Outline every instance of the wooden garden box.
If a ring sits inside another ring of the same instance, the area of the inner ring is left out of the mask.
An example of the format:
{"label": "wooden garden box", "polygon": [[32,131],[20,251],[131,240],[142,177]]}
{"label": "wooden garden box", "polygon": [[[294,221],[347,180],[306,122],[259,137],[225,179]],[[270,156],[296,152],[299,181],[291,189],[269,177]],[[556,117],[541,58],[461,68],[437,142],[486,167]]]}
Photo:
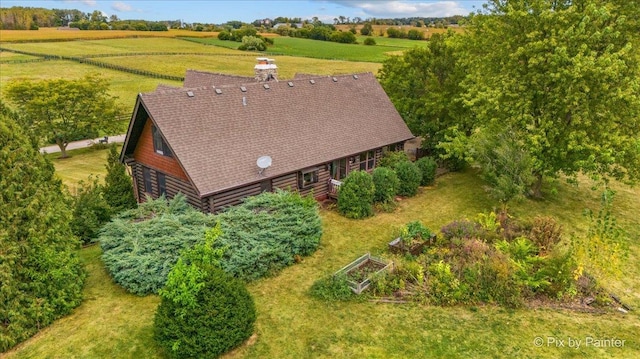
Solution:
{"label": "wooden garden box", "polygon": [[369,253],[367,253],[360,257],[338,271],[333,275],[346,274],[348,284],[352,291],[359,294],[371,285],[371,277],[376,274],[393,269],[393,263],[387,263],[383,260],[379,258],[374,257]]}
{"label": "wooden garden box", "polygon": [[429,243],[434,243],[436,235],[432,234],[430,238],[426,241],[417,241],[410,246],[405,245],[405,244],[400,237],[393,239],[388,245],[390,252],[398,254],[405,254],[409,253],[415,256],[419,255],[423,253],[424,249]]}

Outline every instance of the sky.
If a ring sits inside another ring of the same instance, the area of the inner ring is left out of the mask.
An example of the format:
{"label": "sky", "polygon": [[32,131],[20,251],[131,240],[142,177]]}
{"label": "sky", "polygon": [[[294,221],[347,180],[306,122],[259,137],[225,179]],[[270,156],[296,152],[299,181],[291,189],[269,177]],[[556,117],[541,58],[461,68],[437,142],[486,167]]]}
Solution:
{"label": "sky", "polygon": [[476,9],[480,9],[483,1],[460,0],[454,1],[428,0],[302,0],[275,1],[261,0],[206,0],[192,1],[168,0],[162,1],[140,0],[2,0],[1,7],[21,6],[26,7],[39,7],[51,9],[77,9],[86,13],[98,10],[107,16],[116,15],[121,19],[140,19],[153,21],[166,20],[182,20],[189,23],[193,22],[221,24],[233,20],[252,22],[257,19],[284,17],[299,17],[306,20],[317,16],[323,22],[332,23],[337,16],[368,18],[436,17],[442,17],[456,15],[466,15]]}

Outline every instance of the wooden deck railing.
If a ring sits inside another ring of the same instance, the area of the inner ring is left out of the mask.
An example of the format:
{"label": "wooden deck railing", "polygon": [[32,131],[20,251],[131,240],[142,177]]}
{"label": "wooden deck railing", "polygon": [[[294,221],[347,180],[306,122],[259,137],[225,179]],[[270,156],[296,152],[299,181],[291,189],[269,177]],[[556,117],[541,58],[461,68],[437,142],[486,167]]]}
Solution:
{"label": "wooden deck railing", "polygon": [[330,179],[328,185],[328,197],[332,198],[337,199],[338,191],[339,188],[342,184],[342,182],[334,179]]}

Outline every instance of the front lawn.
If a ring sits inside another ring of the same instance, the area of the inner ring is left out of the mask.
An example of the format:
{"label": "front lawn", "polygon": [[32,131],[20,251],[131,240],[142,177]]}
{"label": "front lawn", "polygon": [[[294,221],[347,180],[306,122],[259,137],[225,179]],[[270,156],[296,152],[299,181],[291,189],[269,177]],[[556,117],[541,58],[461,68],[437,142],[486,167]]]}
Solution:
{"label": "front lawn", "polygon": [[[344,302],[327,302],[312,298],[307,292],[314,281],[334,272],[366,252],[385,257],[387,243],[392,239],[394,231],[409,221],[419,220],[435,231],[452,220],[491,210],[494,204],[485,194],[476,173],[469,171],[465,173],[454,173],[438,178],[434,187],[422,188],[416,197],[402,200],[395,213],[380,213],[363,221],[347,219],[330,210],[322,210],[323,232],[320,248],[311,256],[271,277],[253,282],[247,286],[255,299],[258,314],[255,337],[245,346],[226,356],[230,358],[302,358],[312,357],[339,358],[361,357],[374,358],[468,357],[480,358],[541,357],[640,357],[640,341],[636,338],[640,327],[640,317],[637,312],[597,314],[583,313],[563,309],[527,308],[514,310],[491,306],[459,306],[447,308],[414,304],[383,304],[366,301]],[[151,337],[153,314],[158,301],[156,296],[140,297],[127,294],[108,277],[99,258],[100,250],[95,246],[80,251],[90,273],[85,293],[85,302],[71,315],[58,321],[10,353],[9,358],[53,357],[118,358],[161,357]],[[561,183],[547,184],[547,191],[556,186],[558,194],[539,201],[527,201],[511,206],[511,213],[520,218],[531,218],[537,215],[554,215],[565,227],[565,233],[585,231],[587,220],[580,214],[586,206],[597,209],[598,193],[590,190],[587,182],[577,188]],[[614,205],[618,221],[632,234],[631,255],[622,280],[606,285],[634,308],[640,308],[640,264],[639,237],[640,189],[617,186],[618,196]],[[594,340],[613,338],[625,341],[622,347],[596,347]],[[582,341],[580,348],[569,347],[569,339]],[[535,340],[543,340],[541,347]],[[558,346],[561,339],[565,347]]]}

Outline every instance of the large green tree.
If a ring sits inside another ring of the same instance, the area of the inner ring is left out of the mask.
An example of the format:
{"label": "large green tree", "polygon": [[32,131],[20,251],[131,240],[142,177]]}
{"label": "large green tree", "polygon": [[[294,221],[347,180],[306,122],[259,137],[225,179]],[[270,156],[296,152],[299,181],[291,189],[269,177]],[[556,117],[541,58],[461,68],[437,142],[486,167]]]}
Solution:
{"label": "large green tree", "polygon": [[67,201],[63,195],[61,181],[54,177],[54,166],[43,157],[27,138],[13,119],[0,114],[0,352],[7,350],[49,324],[59,317],[68,313],[81,302],[83,284],[85,276],[77,254],[78,240],[72,235],[69,225],[71,214]]}
{"label": "large green tree", "polygon": [[472,126],[468,112],[462,104],[462,97],[463,89],[460,85],[465,75],[465,71],[462,66],[456,40],[457,36],[452,33],[446,34],[436,34],[431,37],[427,47],[417,47],[407,51],[401,56],[394,56],[385,61],[379,75],[381,84],[411,130],[413,134],[423,138],[422,147],[434,154],[440,152],[436,145],[443,140],[450,127],[457,126],[459,130],[469,133]]}
{"label": "large green tree", "polygon": [[468,36],[462,37],[466,54],[464,58],[469,74],[464,84],[467,91],[466,103],[472,110],[479,125],[488,128],[514,128],[513,136],[519,135],[533,162],[532,171],[535,179],[532,185],[533,195],[540,196],[543,177],[563,173],[570,176],[583,172],[621,179],[638,179],[640,175],[640,72],[638,66],[636,20],[640,14],[640,5],[629,6],[624,1],[586,0],[491,0],[486,4],[483,12],[472,17],[468,25]]}
{"label": "large green tree", "polygon": [[96,137],[100,133],[110,133],[118,128],[116,118],[121,112],[116,103],[116,98],[109,94],[109,85],[106,80],[95,75],[88,75],[83,78],[74,80],[58,79],[35,81],[18,81],[11,83],[6,92],[8,99],[16,105],[19,111],[22,125],[29,129],[32,134],[48,142],[54,142],[59,146],[63,158],[67,157],[66,148],[69,142],[91,137]]}

